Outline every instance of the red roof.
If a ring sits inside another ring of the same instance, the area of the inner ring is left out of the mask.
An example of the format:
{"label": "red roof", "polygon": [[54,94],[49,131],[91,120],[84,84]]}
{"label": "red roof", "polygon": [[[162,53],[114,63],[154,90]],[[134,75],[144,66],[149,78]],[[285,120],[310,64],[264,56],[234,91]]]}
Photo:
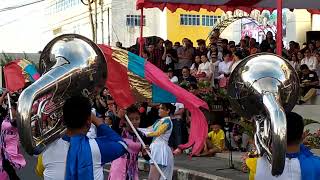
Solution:
{"label": "red roof", "polygon": [[[175,9],[181,8],[188,11],[198,11],[201,9],[199,8],[206,9],[209,11],[214,11],[219,8],[226,12],[227,11],[233,11],[236,9],[240,9],[246,12],[250,12],[255,9],[260,10],[267,10],[271,11],[276,9],[277,0],[137,0],[136,3],[137,9],[146,8],[158,8],[162,10],[166,7],[173,12],[177,10]],[[283,0],[283,8],[296,9],[307,9],[311,13],[320,14],[320,0]]]}

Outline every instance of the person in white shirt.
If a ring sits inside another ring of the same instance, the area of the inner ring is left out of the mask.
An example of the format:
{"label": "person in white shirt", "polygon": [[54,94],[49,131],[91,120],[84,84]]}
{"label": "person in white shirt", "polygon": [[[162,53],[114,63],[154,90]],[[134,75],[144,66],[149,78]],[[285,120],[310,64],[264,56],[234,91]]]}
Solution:
{"label": "person in white shirt", "polygon": [[223,57],[223,61],[219,63],[218,70],[219,75],[219,79],[220,79],[229,75],[230,73],[230,68],[233,62],[231,59],[231,57],[232,53],[229,51],[225,51]]}
{"label": "person in white shirt", "polygon": [[277,176],[272,176],[270,163],[268,161],[266,155],[258,158],[249,158],[245,161],[250,171],[249,180],[306,180],[319,180],[320,174],[320,157],[314,155],[308,148],[304,146],[302,142],[304,138],[304,134],[303,129],[304,125],[303,118],[299,114],[292,112],[286,112],[287,126],[287,149],[285,161],[284,169],[281,175]]}
{"label": "person in white shirt", "polygon": [[172,83],[177,84],[178,83],[178,79],[176,75],[175,77],[173,74],[173,69],[172,68],[168,68],[167,73],[167,74],[169,78]]}
{"label": "person in white shirt", "polygon": [[197,74],[205,73],[206,74],[206,78],[208,79],[212,79],[211,78],[213,74],[212,64],[209,62],[206,55],[202,55],[201,58],[202,63],[199,66]]}
{"label": "person in white shirt", "polygon": [[218,76],[219,82],[219,87],[222,88],[227,88],[228,78],[231,72],[231,66],[233,62],[231,58],[232,54],[231,51],[225,50],[224,52],[223,59],[224,61],[219,63],[218,69],[219,67],[218,73],[219,71],[219,78]]}
{"label": "person in white shirt", "polygon": [[309,49],[306,49],[304,55],[305,53],[305,57],[303,60],[302,58],[301,65],[304,64],[306,64],[309,68],[311,71],[315,71],[317,70],[318,62],[316,57],[314,55],[313,57]]}

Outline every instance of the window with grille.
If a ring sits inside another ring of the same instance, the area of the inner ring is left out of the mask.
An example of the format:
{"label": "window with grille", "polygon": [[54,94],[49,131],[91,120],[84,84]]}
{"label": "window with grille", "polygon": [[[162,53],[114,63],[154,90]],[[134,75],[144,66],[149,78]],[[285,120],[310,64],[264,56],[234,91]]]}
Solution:
{"label": "window with grille", "polygon": [[58,0],[54,2],[51,6],[47,8],[47,14],[54,14],[60,12],[77,5],[81,4],[81,0]]}
{"label": "window with grille", "polygon": [[[126,25],[129,26],[140,26],[140,20],[141,16],[139,15],[127,15],[126,18]],[[144,15],[143,17],[143,25],[144,27],[146,23],[146,19]]]}
{"label": "window with grille", "polygon": [[200,15],[195,15],[185,14],[181,14],[180,17],[180,25],[188,25],[199,26],[200,24]]}
{"label": "window with grille", "polygon": [[221,16],[214,16],[206,15],[202,15],[202,26],[213,26],[218,20],[218,18],[219,20]]}

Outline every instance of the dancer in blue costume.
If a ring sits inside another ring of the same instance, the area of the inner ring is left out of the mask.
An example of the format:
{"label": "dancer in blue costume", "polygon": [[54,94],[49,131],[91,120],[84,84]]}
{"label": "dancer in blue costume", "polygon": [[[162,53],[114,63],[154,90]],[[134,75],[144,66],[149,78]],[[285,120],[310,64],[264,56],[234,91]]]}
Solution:
{"label": "dancer in blue costume", "polygon": [[[104,164],[120,157],[127,152],[126,150],[127,146],[120,136],[103,123],[102,119],[99,119],[91,113],[91,105],[89,99],[81,96],[75,96],[67,100],[63,108],[63,116],[64,122],[67,128],[66,134],[61,138],[50,144],[46,150],[39,156],[36,171],[39,176],[43,176],[45,180],[101,180],[105,179],[103,173],[103,166]],[[86,135],[91,125],[92,122],[97,128],[97,137],[93,139],[89,139]]]}
{"label": "dancer in blue costume", "polygon": [[256,158],[249,158],[246,162],[250,170],[250,174],[249,179],[252,180],[320,180],[320,157],[316,156],[306,147],[302,143],[303,132],[304,126],[302,117],[296,113],[292,112],[288,112],[286,116],[287,120],[287,155],[284,170],[281,175],[276,177],[271,175],[271,167],[268,162],[266,157]]}
{"label": "dancer in blue costume", "polygon": [[168,103],[165,103],[160,105],[159,113],[160,119],[156,121],[153,125],[147,128],[140,128],[138,129],[148,137],[153,137],[153,140],[150,146],[151,153],[152,159],[150,165],[149,180],[161,180],[165,178],[161,177],[160,178],[160,174],[156,168],[154,164],[153,160],[159,165],[165,176],[167,180],[171,180],[173,175],[174,162],[173,155],[171,148],[167,145],[173,128],[172,122],[170,118],[170,114],[172,107],[172,105]]}

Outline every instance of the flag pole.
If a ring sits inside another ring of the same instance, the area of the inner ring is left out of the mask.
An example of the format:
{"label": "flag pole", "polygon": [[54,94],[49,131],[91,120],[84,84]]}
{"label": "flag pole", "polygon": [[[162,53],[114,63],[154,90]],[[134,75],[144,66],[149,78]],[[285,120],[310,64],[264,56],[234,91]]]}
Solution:
{"label": "flag pole", "polygon": [[[143,148],[146,148],[146,146],[142,139],[138,133],[136,129],[131,122],[127,115],[125,113],[125,118],[131,128],[137,137],[141,144],[142,144]],[[162,178],[166,180],[167,179],[162,171],[158,165],[154,160],[152,157],[150,152],[148,151],[150,150],[145,149],[145,150],[155,166],[158,171],[162,177]]]}
{"label": "flag pole", "polygon": [[282,31],[283,31],[282,16],[282,12],[283,0],[277,0],[277,26],[276,43],[276,47],[277,47],[276,51],[279,56],[282,56],[282,51],[283,41],[282,43],[283,38]]}
{"label": "flag pole", "polygon": [[10,93],[8,92],[7,94],[8,104],[10,121],[12,122],[13,118],[12,109],[10,97]]}
{"label": "flag pole", "polygon": [[140,31],[139,46],[139,56],[143,57],[142,56],[143,48],[143,42],[144,44],[143,39],[143,32],[144,20],[144,16],[143,18],[144,14],[144,9],[145,8],[141,7],[140,14]]}

